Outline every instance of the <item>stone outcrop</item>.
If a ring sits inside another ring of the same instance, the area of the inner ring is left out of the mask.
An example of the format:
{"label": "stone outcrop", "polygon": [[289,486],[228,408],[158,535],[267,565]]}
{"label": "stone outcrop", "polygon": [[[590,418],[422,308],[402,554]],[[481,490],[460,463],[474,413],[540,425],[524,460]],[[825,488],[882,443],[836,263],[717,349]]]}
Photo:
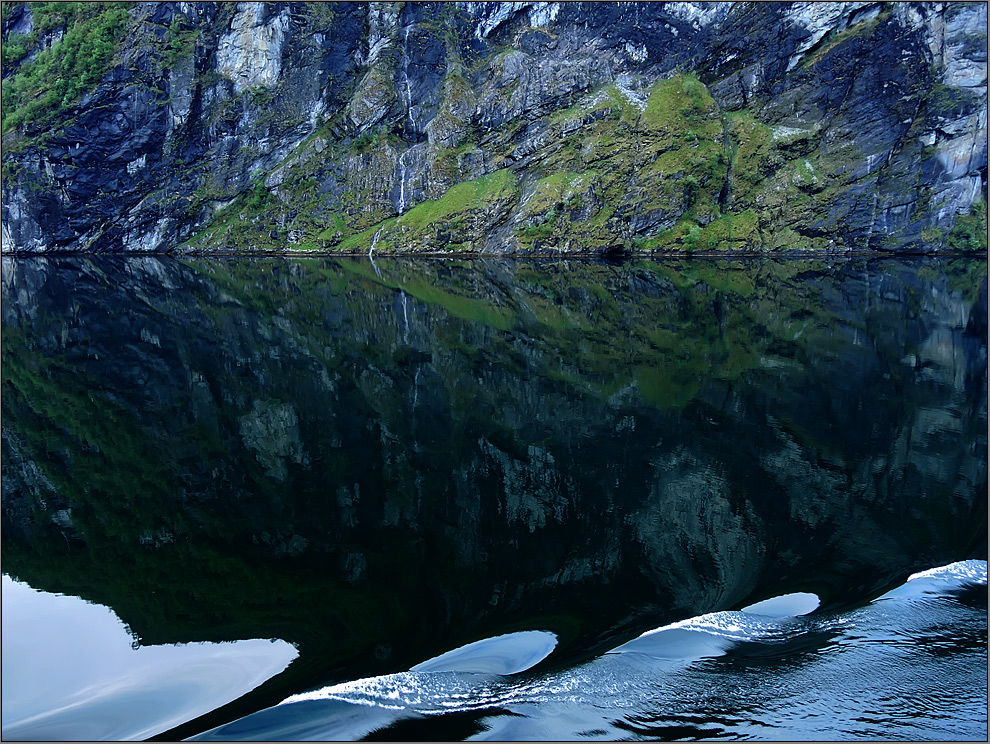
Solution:
{"label": "stone outcrop", "polygon": [[218,72],[234,81],[235,94],[254,86],[269,87],[278,82],[282,69],[282,47],[288,22],[286,10],[282,10],[268,21],[264,20],[266,10],[264,2],[240,3],[238,10],[230,24],[230,31],[220,37],[216,53],[216,64]]}
{"label": "stone outcrop", "polygon": [[[513,252],[823,249],[935,249],[961,246],[952,231],[986,213],[986,5],[981,3],[405,3],[163,3],[133,4],[119,48],[95,88],[63,103],[55,123],[4,125],[3,248],[5,252],[325,249],[365,254],[379,234],[378,251]],[[58,29],[37,35],[29,7],[10,3],[2,25],[5,42],[29,39],[36,50],[3,70],[5,81],[29,72],[39,49],[61,43]],[[469,182],[484,201],[485,179],[506,177],[512,198],[484,221],[451,189]],[[581,174],[590,187],[532,208],[532,189]]]}

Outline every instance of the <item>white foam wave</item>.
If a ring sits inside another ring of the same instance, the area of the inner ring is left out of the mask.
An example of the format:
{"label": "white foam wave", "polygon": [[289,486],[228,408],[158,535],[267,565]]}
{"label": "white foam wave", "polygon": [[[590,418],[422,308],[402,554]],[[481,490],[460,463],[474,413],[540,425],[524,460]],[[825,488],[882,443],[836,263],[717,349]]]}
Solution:
{"label": "white foam wave", "polygon": [[773,598],[748,606],[740,611],[722,611],[710,613],[680,621],[648,631],[607,653],[638,653],[661,659],[680,660],[691,660],[721,656],[735,643],[744,641],[780,639],[783,635],[781,620],[811,613],[821,604],[817,595],[810,593],[792,593]]}
{"label": "white foam wave", "polygon": [[423,672],[454,671],[459,672],[506,675],[513,674],[529,669],[547,657],[557,645],[556,634],[546,631],[523,631],[498,636],[470,643],[412,667],[410,671]]}
{"label": "white foam wave", "polygon": [[297,694],[285,699],[280,705],[310,700],[337,700],[366,705],[400,708],[428,704],[440,698],[451,700],[474,698],[480,681],[475,675],[497,676],[514,674],[529,669],[547,657],[557,645],[557,635],[547,631],[522,631],[473,642],[416,665],[409,671],[340,683],[317,690]]}
{"label": "white foam wave", "polygon": [[909,577],[908,582],[921,578],[936,578],[941,580],[956,581],[978,584],[987,584],[987,562],[979,560],[965,560],[915,573]]}
{"label": "white foam wave", "polygon": [[892,599],[938,595],[969,585],[987,585],[987,561],[968,560],[930,569],[912,574],[904,584],[881,595],[874,601],[880,601]]}

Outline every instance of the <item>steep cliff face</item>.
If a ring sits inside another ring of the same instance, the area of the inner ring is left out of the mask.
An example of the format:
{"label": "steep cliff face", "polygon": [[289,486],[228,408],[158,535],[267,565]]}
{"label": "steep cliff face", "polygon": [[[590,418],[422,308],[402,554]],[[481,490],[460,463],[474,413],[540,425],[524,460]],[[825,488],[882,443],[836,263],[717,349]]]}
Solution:
{"label": "steep cliff face", "polygon": [[981,3],[168,3],[134,3],[125,14],[109,5],[56,14],[45,3],[4,4],[3,251],[322,248],[346,251],[517,252],[568,251],[979,247],[986,197],[986,5]]}

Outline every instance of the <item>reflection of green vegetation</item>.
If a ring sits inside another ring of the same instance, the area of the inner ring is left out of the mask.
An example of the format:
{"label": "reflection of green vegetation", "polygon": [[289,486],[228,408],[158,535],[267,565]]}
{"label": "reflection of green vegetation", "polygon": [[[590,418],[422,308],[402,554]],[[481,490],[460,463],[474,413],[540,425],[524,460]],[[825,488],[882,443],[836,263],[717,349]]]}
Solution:
{"label": "reflection of green vegetation", "polygon": [[675,362],[670,364],[663,363],[649,367],[639,367],[636,371],[635,378],[642,396],[651,403],[666,408],[681,408],[688,403],[701,388],[701,379],[689,370]]}
{"label": "reflection of green vegetation", "polygon": [[937,267],[921,266],[918,270],[918,276],[929,281],[937,281],[944,280],[953,292],[958,292],[964,300],[968,308],[973,306],[977,301],[980,290],[987,282],[987,265],[985,261],[974,260],[966,258],[944,260]]}
{"label": "reflection of green vegetation", "polygon": [[[62,312],[40,304],[28,325],[4,325],[3,391],[5,507],[29,506],[0,543],[5,571],[36,586],[110,604],[146,643],[278,636],[301,644],[304,658],[263,692],[269,705],[295,685],[312,685],[359,666],[365,674],[409,666],[412,650],[436,649],[438,633],[498,633],[528,618],[512,606],[490,605],[494,560],[463,555],[472,525],[509,530],[497,498],[516,469],[539,486],[534,450],[545,450],[568,477],[581,478],[580,457],[598,457],[572,493],[598,492],[600,473],[633,459],[623,445],[640,446],[646,463],[661,440],[666,452],[682,446],[727,467],[750,467],[747,432],[767,433],[768,399],[782,430],[813,456],[858,467],[882,456],[918,407],[937,405],[935,385],[910,385],[915,370],[900,361],[914,346],[889,330],[914,323],[933,286],[949,287],[970,303],[987,275],[980,261],[939,262],[888,272],[898,300],[849,317],[849,300],[860,297],[864,264],[816,261],[522,262],[330,259],[182,260],[164,268],[183,291],[155,296],[123,269],[95,287],[71,285],[79,317],[67,335]],[[241,422],[261,400],[288,405],[296,412],[304,458],[288,467],[285,481],[267,475],[244,438]],[[820,381],[862,372],[847,397],[813,400]],[[625,418],[636,422],[621,446],[613,438]],[[98,317],[101,337],[73,335]],[[53,521],[60,509],[71,509],[72,529]],[[594,455],[574,445],[576,438],[593,442]],[[29,477],[35,464],[52,488]],[[324,664],[319,681],[305,658]],[[752,406],[756,424],[736,420]],[[978,528],[948,524],[946,535]],[[896,401],[889,409],[876,403],[884,394]],[[106,305],[130,311],[107,315]],[[485,442],[498,451],[486,460]]]}
{"label": "reflection of green vegetation", "polygon": [[[236,471],[247,474],[250,502],[237,505],[216,500],[211,488],[188,492],[190,474],[201,468],[223,469],[241,443],[231,441],[220,431],[186,424],[187,405],[168,403],[152,411],[127,407],[135,402],[125,393],[109,394],[117,380],[92,378],[68,360],[72,352],[39,352],[23,330],[4,326],[2,399],[5,434],[4,466],[8,469],[12,458],[33,463],[40,470],[33,482],[51,485],[20,490],[21,497],[30,497],[34,522],[42,527],[27,544],[7,538],[2,543],[4,571],[38,588],[81,596],[92,601],[110,604],[147,645],[201,639],[230,640],[247,637],[283,637],[301,644],[315,656],[329,655],[343,663],[367,651],[375,639],[401,636],[410,619],[404,614],[414,601],[399,602],[395,592],[359,590],[331,578],[320,563],[306,575],[290,553],[275,561],[258,545],[294,545],[293,534],[265,519],[252,526],[252,514],[263,514],[269,503],[280,504],[284,495],[258,470],[252,456],[236,460]],[[269,317],[278,310],[256,281],[229,281],[232,271],[215,273],[229,279],[225,288],[250,305],[258,317]],[[417,548],[394,541],[369,560],[372,571],[383,565],[403,584],[401,553],[407,559]],[[246,311],[244,305],[233,303],[211,315],[218,329]],[[72,526],[53,527],[50,514],[68,506]],[[339,469],[342,480],[353,479],[353,464],[343,461]],[[280,685],[288,686],[301,670],[282,678]],[[229,383],[226,392],[235,395],[239,386]]]}
{"label": "reflection of green vegetation", "polygon": [[401,289],[411,296],[430,304],[442,307],[454,317],[499,329],[506,330],[514,325],[514,312],[509,308],[500,306],[491,300],[472,296],[466,292],[450,291],[450,285],[441,286],[429,277],[408,271],[409,267],[403,263],[404,272],[401,278],[396,277],[387,258],[378,269],[385,268],[380,278],[374,271],[369,262],[356,260],[352,261],[346,260],[340,263],[346,272],[358,274],[370,280],[394,289]]}
{"label": "reflection of green vegetation", "polygon": [[678,272],[668,272],[673,282],[679,287],[687,287],[701,283],[710,288],[724,292],[730,297],[735,296],[746,298],[750,297],[756,290],[753,273],[749,267],[740,262],[722,262],[700,261],[683,265]]}
{"label": "reflection of green vegetation", "polygon": [[[102,392],[98,381],[83,377],[62,359],[30,355],[23,334],[16,330],[4,333],[3,356],[3,395],[5,412],[17,420],[23,435],[20,439],[56,493],[84,491],[100,499],[109,498],[129,507],[104,516],[101,528],[112,534],[121,535],[137,530],[154,531],[165,517],[150,506],[167,495],[167,479],[163,462],[155,448],[150,445],[151,436],[138,426],[131,415]],[[207,439],[202,442],[204,455],[214,451],[214,443]]]}
{"label": "reflection of green vegetation", "polygon": [[423,278],[417,277],[401,285],[403,289],[413,296],[428,303],[444,307],[451,315],[473,322],[482,323],[491,327],[505,330],[513,326],[514,313],[498,306],[489,301],[466,297],[450,293]]}
{"label": "reflection of green vegetation", "polygon": [[[373,263],[365,259],[343,259],[332,264],[317,260],[306,262],[309,292],[321,285],[340,293],[359,276],[370,292],[374,285],[404,294],[457,318],[500,331],[535,333],[567,363],[563,366],[549,364],[545,372],[549,378],[571,382],[586,391],[608,396],[635,382],[649,400],[664,407],[683,407],[697,395],[699,379],[710,377],[732,380],[759,365],[762,340],[753,334],[754,310],[750,304],[760,292],[753,269],[745,263],[698,261],[675,264],[641,262],[622,270],[591,264],[547,264],[538,268],[526,263],[512,263],[512,285],[484,283],[485,275],[467,265],[383,258]],[[209,272],[226,290],[260,312],[273,313],[274,307],[256,304],[258,280],[268,274],[253,269],[243,272],[237,262],[234,271]],[[311,305],[301,305],[294,314],[297,322],[320,323],[320,313]],[[784,344],[792,343],[798,328],[785,322],[772,326]],[[304,344],[334,369],[336,356],[307,340]],[[477,349],[466,345],[460,335],[450,341],[465,354]],[[801,301],[792,309],[780,305],[775,315],[781,318],[800,310]]]}

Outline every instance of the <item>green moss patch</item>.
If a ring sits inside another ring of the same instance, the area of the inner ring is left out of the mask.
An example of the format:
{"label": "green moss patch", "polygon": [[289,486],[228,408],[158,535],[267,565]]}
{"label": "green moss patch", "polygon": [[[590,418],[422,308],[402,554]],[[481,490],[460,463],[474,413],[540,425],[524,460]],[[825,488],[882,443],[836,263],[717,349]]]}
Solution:
{"label": "green moss patch", "polygon": [[448,189],[440,199],[420,203],[399,217],[390,219],[341,242],[337,249],[347,252],[367,252],[374,242],[376,248],[385,251],[398,251],[453,252],[478,249],[482,246],[488,231],[518,198],[519,188],[511,171],[503,169],[486,176],[458,184]]}
{"label": "green moss patch", "polygon": [[7,132],[19,127],[30,126],[39,130],[58,121],[64,112],[78,102],[84,94],[94,89],[108,72],[119,42],[123,37],[127,25],[129,3],[99,2],[28,2],[34,24],[31,34],[14,39],[11,51],[4,45],[4,68],[20,62],[36,44],[40,33],[65,28],[63,36],[31,60],[20,64],[16,72],[4,80],[2,102],[2,132]]}
{"label": "green moss patch", "polygon": [[973,205],[969,214],[958,216],[955,225],[947,237],[946,242],[950,249],[962,251],[987,251],[987,205],[985,200],[981,200]]}

